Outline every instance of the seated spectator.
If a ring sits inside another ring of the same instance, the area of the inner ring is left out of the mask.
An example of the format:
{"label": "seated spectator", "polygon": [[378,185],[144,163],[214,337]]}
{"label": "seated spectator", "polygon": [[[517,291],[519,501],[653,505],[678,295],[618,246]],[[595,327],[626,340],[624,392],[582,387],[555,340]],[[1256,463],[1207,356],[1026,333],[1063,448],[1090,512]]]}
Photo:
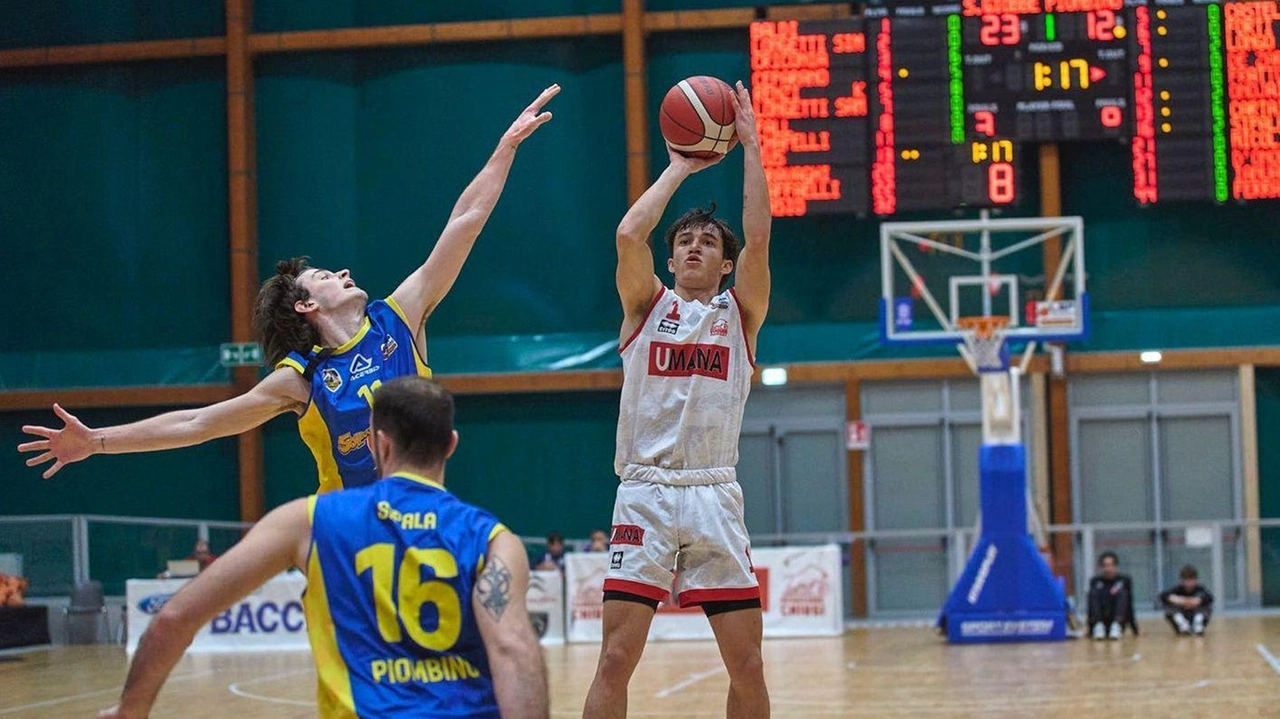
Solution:
{"label": "seated spectator", "polygon": [[1096,640],[1110,639],[1117,640],[1122,637],[1125,627],[1130,627],[1136,636],[1138,630],[1133,613],[1133,591],[1131,578],[1118,572],[1118,557],[1114,552],[1106,551],[1099,558],[1100,573],[1090,580],[1088,600],[1088,623],[1092,636]]}
{"label": "seated spectator", "polygon": [[542,559],[536,564],[535,569],[540,570],[558,570],[563,571],[564,565],[565,544],[563,534],[559,532],[551,532],[546,539],[547,550]]}
{"label": "seated spectator", "polygon": [[[193,561],[197,563],[198,571],[202,572],[206,570],[212,562],[216,560],[218,556],[211,552],[208,541],[204,539],[197,539],[190,554],[184,558],[184,561]],[[156,579],[185,578],[195,574],[182,574],[175,576],[168,570],[160,572]]]}
{"label": "seated spectator", "polygon": [[29,584],[26,578],[10,575],[0,574],[0,607],[20,607],[25,605],[24,594]]}
{"label": "seated spectator", "polygon": [[1194,566],[1187,565],[1180,570],[1180,582],[1160,594],[1160,600],[1167,619],[1179,635],[1202,635],[1209,620],[1214,599],[1211,593],[1198,583],[1198,573]]}
{"label": "seated spectator", "polygon": [[586,551],[589,552],[604,552],[608,550],[609,545],[608,536],[604,530],[600,529],[595,529],[591,531],[589,544]]}
{"label": "seated spectator", "polygon": [[210,549],[208,541],[204,539],[198,539],[195,544],[192,553],[185,559],[197,561],[199,564],[200,571],[206,570],[211,563],[217,559],[217,555],[213,554]]}

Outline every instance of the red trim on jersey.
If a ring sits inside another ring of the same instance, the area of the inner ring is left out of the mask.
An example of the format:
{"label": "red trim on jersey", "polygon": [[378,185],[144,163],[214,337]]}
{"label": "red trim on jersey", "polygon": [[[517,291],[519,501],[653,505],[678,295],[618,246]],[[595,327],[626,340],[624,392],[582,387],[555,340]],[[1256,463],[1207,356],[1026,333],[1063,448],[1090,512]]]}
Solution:
{"label": "red trim on jersey", "polygon": [[603,585],[603,591],[617,591],[635,595],[655,601],[662,602],[666,600],[669,594],[668,590],[633,581],[613,578],[606,578]]}
{"label": "red trim on jersey", "polygon": [[747,330],[744,316],[742,310],[740,301],[734,288],[730,288],[729,293],[734,299],[735,306],[738,312],[740,322],[743,332],[744,345],[748,361],[753,370],[756,366],[755,360],[747,336]]}
{"label": "red trim on jersey", "polygon": [[730,601],[741,601],[761,598],[759,585],[751,587],[742,588],[708,589],[698,589],[681,592],[678,596],[680,608],[696,606],[709,602]]}
{"label": "red trim on jersey", "polygon": [[623,343],[619,347],[617,351],[620,355],[625,349],[631,345],[640,334],[650,318],[667,288],[664,286],[658,290],[653,299],[643,318],[631,336]]}

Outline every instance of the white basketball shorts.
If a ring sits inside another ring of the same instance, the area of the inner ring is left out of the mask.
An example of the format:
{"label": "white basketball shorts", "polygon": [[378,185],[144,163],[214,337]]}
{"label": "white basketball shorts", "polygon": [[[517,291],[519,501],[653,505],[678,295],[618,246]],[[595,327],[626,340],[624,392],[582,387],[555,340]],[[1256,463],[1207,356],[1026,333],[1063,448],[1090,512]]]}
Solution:
{"label": "white basketball shorts", "polygon": [[619,591],[661,602],[674,592],[680,607],[695,606],[708,602],[760,599],[759,588],[750,559],[750,541],[745,527],[742,490],[737,482],[686,486],[677,486],[631,480],[620,482],[613,515],[613,531],[609,549],[612,561],[604,583],[604,591]]}

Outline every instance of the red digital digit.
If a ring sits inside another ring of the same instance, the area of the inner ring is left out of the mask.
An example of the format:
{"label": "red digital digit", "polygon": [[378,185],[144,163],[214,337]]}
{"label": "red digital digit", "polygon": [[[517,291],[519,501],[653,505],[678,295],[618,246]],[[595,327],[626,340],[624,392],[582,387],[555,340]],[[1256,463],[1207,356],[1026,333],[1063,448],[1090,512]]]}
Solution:
{"label": "red digital digit", "polygon": [[975,123],[975,131],[989,137],[995,136],[995,116],[993,112],[989,111],[978,111],[974,113]]}
{"label": "red digital digit", "polygon": [[1001,16],[1002,20],[1001,30],[1002,32],[1002,42],[1006,45],[1017,45],[1021,40],[1021,22],[1019,16],[1015,14],[1006,14]]}
{"label": "red digital digit", "polygon": [[1114,37],[1113,30],[1116,24],[1115,12],[1111,10],[1098,10],[1089,12],[1087,16],[1087,32],[1089,39],[1099,41],[1112,41]]}
{"label": "red digital digit", "polygon": [[994,204],[1008,204],[1014,201],[1016,194],[1015,172],[1011,163],[993,163],[988,170],[988,193],[990,201]]}
{"label": "red digital digit", "polygon": [[980,39],[983,44],[988,46],[1015,45],[1021,41],[1021,24],[1018,14],[1002,14],[1000,15],[982,15],[983,26],[980,32]]}
{"label": "red digital digit", "polygon": [[1107,106],[1100,109],[1100,120],[1102,125],[1107,128],[1117,128],[1121,126],[1123,122],[1123,112],[1121,108],[1114,106]]}

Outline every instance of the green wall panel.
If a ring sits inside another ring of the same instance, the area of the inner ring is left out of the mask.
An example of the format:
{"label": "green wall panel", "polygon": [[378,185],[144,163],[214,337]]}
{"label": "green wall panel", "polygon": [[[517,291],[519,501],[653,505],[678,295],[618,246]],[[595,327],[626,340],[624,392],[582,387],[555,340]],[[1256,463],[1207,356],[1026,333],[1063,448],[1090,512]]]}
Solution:
{"label": "green wall panel", "polygon": [[[549,108],[556,117],[521,147],[502,198],[457,284],[428,326],[432,335],[532,334],[613,327],[617,323],[613,282],[613,230],[626,205],[619,42],[594,39],[378,52],[316,58],[267,59],[258,89],[261,271],[266,275],[277,258],[308,253],[318,265],[349,269],[372,297],[385,296],[427,257],[461,191],[483,165],[512,119],[546,86],[557,82],[565,89]],[[464,85],[474,89],[464,95],[454,90]]]}
{"label": "green wall panel", "polygon": [[570,536],[584,537],[591,529],[609,527],[617,482],[612,468],[618,410],[618,394],[610,392],[585,393],[463,397],[457,399],[457,426],[460,437],[459,447],[449,466],[446,483],[460,498],[491,510],[520,535],[542,536],[556,529]]}
{"label": "green wall panel", "polygon": [[[19,455],[13,448],[31,438],[20,431],[23,424],[61,426],[52,411],[25,411],[0,414],[0,448],[6,458],[0,464],[0,515],[66,514],[87,513],[116,515],[227,520],[239,519],[236,440],[223,439],[190,448],[142,454],[94,456],[66,467],[48,481],[42,480],[38,470],[26,467],[22,460],[31,455]],[[93,427],[136,421],[168,409],[161,407],[76,411],[76,415],[88,426]]]}
{"label": "green wall panel", "polygon": [[0,280],[18,304],[3,320],[4,352],[107,350],[209,345],[224,340],[230,330],[227,304],[225,87],[219,62],[207,61],[0,73],[0,188],[1,245],[24,248],[17,262],[6,262]]}
{"label": "green wall panel", "polygon": [[[505,396],[466,396],[456,398],[459,447],[448,466],[447,486],[460,497],[494,512],[518,534],[542,536],[555,529],[572,536],[585,536],[591,529],[608,527],[617,480],[612,467],[619,397],[613,392]],[[296,421],[287,416],[270,422],[266,434],[266,477],[268,506],[275,506],[316,491],[317,482],[314,462],[297,434]]]}
{"label": "green wall panel", "polygon": [[[1260,516],[1264,518],[1280,518],[1280,444],[1274,440],[1280,436],[1280,368],[1258,368],[1256,375],[1256,401],[1258,440]],[[1280,529],[1269,529],[1262,532],[1263,602],[1267,605],[1280,605]]]}
{"label": "green wall panel", "polygon": [[0,47],[23,47],[133,41],[215,36],[223,34],[225,25],[225,8],[223,2],[204,0],[200,2],[175,2],[171,0],[130,0],[111,2],[96,0],[5,0],[0,6]]}
{"label": "green wall panel", "polygon": [[1280,229],[1280,202],[1258,202],[1250,204],[1169,203],[1142,210],[1133,203],[1129,148],[1116,144],[1062,144],[1063,212],[1084,216],[1089,286],[1093,310],[1120,310],[1156,307],[1181,307],[1280,304]]}
{"label": "green wall panel", "polygon": [[508,0],[466,0],[462,2],[424,2],[420,0],[377,0],[373,2],[350,0],[322,0],[318,2],[298,3],[285,0],[257,0],[254,5],[254,22],[256,31],[265,32],[447,22],[609,13],[620,12],[620,0],[542,0],[533,3]]}

